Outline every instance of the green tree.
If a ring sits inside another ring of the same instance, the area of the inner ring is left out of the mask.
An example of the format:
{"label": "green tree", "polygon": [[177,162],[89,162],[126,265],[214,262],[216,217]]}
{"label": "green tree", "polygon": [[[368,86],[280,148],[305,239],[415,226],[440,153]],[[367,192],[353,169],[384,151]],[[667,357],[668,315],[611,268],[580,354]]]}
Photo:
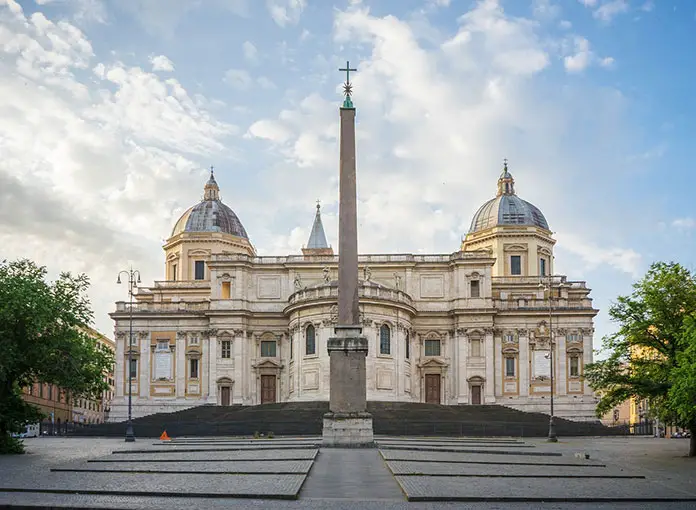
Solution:
{"label": "green tree", "polygon": [[690,318],[696,313],[696,275],[679,264],[658,262],[652,265],[644,277],[633,285],[633,293],[628,296],[620,296],[609,310],[610,317],[619,324],[618,332],[603,339],[603,348],[608,354],[607,358],[587,366],[585,375],[590,384],[601,395],[597,408],[597,415],[601,416],[617,405],[631,398],[648,400],[651,413],[667,423],[687,428],[692,432],[690,455],[696,455],[696,424],[693,398],[688,411],[687,399],[696,392],[696,364],[694,357],[696,337],[688,326]]}
{"label": "green tree", "polygon": [[26,424],[38,421],[42,415],[37,408],[24,402],[21,397],[22,389],[36,382],[54,384],[69,392],[72,398],[98,398],[108,387],[103,375],[114,365],[112,352],[102,348],[89,336],[84,328],[92,322],[92,312],[85,294],[90,282],[85,275],[74,276],[63,272],[55,282],[48,282],[46,268],[38,266],[31,261],[25,259],[12,262],[4,261],[0,262],[0,453],[23,451],[22,443],[9,437],[12,432],[19,432]]}

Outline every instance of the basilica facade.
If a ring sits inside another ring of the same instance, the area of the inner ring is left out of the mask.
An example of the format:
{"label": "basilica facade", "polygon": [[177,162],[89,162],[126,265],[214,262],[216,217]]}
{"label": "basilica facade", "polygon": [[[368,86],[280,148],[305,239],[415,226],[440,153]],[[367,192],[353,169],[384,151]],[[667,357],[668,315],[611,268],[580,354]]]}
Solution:
{"label": "basilica facade", "polygon": [[[379,401],[426,402],[448,405],[499,404],[523,410],[548,413],[553,391],[556,416],[579,420],[595,420],[595,398],[582,373],[592,358],[593,319],[596,314],[586,283],[554,274],[553,237],[542,211],[516,195],[515,182],[506,164],[498,180],[496,196],[479,207],[458,250],[448,254],[367,254],[359,256],[359,294],[361,325],[370,345],[367,357],[367,400]],[[131,316],[128,302],[118,302],[113,313],[116,341],[116,394],[109,419],[116,422],[126,418],[130,374],[134,417],[206,404],[226,406],[329,399],[329,360],[326,344],[337,321],[337,257],[326,240],[318,205],[308,244],[296,255],[258,257],[238,216],[222,200],[212,171],[201,201],[182,214],[165,245],[164,279],[137,290]]]}

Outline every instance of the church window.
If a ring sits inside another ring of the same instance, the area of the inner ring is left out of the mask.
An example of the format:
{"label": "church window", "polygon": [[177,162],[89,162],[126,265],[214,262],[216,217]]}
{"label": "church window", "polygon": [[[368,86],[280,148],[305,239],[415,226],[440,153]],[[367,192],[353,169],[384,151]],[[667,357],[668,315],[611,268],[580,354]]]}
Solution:
{"label": "church window", "polygon": [[230,299],[231,291],[231,286],[230,282],[222,282],[221,295],[222,299]]}
{"label": "church window", "polygon": [[137,378],[137,366],[138,360],[136,359],[131,359],[130,364],[130,378],[132,379]]}
{"label": "church window", "polygon": [[190,368],[189,375],[191,379],[197,379],[199,376],[199,361],[197,358],[193,358],[189,360],[189,366]]}
{"label": "church window", "polygon": [[505,357],[505,376],[508,377],[515,377],[515,358],[513,357]]}
{"label": "church window", "polygon": [[405,358],[408,359],[410,358],[410,341],[409,334],[407,331],[405,334]]}
{"label": "church window", "polygon": [[306,350],[306,355],[312,355],[316,354],[315,329],[314,325],[309,324],[305,330]]}
{"label": "church window", "polygon": [[203,280],[205,275],[205,262],[201,260],[198,260],[194,262],[194,276],[195,280]]}
{"label": "church window", "polygon": [[221,356],[223,359],[227,359],[231,358],[231,340],[222,340],[221,345]]}
{"label": "church window", "polygon": [[384,323],[380,328],[380,354],[386,355],[390,355],[391,332],[389,326]]}
{"label": "church window", "polygon": [[514,335],[509,333],[507,334],[505,334],[505,339],[504,337],[505,343],[514,343]]}
{"label": "church window", "polygon": [[294,356],[294,340],[292,336],[290,336],[289,341],[290,355],[290,359],[292,360]]}
{"label": "church window", "polygon": [[476,298],[480,297],[480,284],[478,280],[472,280],[470,283],[471,296],[472,298]]}
{"label": "church window", "polygon": [[521,265],[521,256],[519,255],[513,255],[510,257],[510,261],[511,275],[520,275],[522,274]]}
{"label": "church window", "polygon": [[261,341],[261,357],[276,357],[276,341],[272,340],[267,341]]}
{"label": "church window", "polygon": [[172,280],[175,281],[177,280],[177,264],[172,264]]}
{"label": "church window", "polygon": [[198,345],[199,343],[199,338],[198,336],[194,336],[190,338],[190,342],[188,342],[192,345]]}
{"label": "church window", "polygon": [[542,276],[546,276],[546,259],[544,258],[540,258],[540,275]]}
{"label": "church window", "polygon": [[425,342],[425,356],[440,356],[440,352],[441,348],[440,341],[439,339],[426,339]]}
{"label": "church window", "polygon": [[578,342],[580,341],[579,336],[578,334],[569,334],[567,337],[567,342],[573,343],[574,342]]}
{"label": "church window", "polygon": [[156,351],[169,351],[169,341],[167,340],[158,340],[157,343],[156,347]]}
{"label": "church window", "polygon": [[474,357],[480,357],[481,355],[481,340],[479,339],[472,339],[471,342],[471,356]]}
{"label": "church window", "polygon": [[570,371],[570,376],[573,377],[578,377],[580,374],[580,363],[579,356],[575,355],[570,357]]}

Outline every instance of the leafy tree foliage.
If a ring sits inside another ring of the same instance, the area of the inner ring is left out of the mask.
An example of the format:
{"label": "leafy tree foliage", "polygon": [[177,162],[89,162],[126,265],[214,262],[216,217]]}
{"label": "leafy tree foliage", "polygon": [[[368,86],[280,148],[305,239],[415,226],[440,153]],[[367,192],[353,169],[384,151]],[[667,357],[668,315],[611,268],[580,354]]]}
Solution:
{"label": "leafy tree foliage", "polygon": [[12,432],[19,432],[26,424],[39,421],[41,414],[37,408],[24,402],[21,397],[22,388],[40,382],[57,385],[70,394],[70,398],[97,399],[108,386],[103,377],[113,365],[113,356],[109,350],[101,348],[86,332],[85,328],[93,318],[89,302],[85,295],[89,282],[85,275],[74,276],[63,272],[55,282],[47,282],[47,270],[26,259],[11,262],[1,261],[0,266],[0,453],[22,451],[21,444],[9,438]]}
{"label": "leafy tree foliage", "polygon": [[610,317],[619,324],[618,332],[603,339],[603,349],[608,352],[608,358],[587,366],[585,374],[592,387],[600,392],[601,396],[596,413],[600,416],[630,398],[647,399],[652,413],[666,423],[688,428],[692,433],[690,455],[696,455],[696,399],[696,327],[693,320],[696,315],[696,275],[679,264],[658,262],[652,265],[643,279],[633,285],[633,293],[629,296],[620,296],[609,310]]}

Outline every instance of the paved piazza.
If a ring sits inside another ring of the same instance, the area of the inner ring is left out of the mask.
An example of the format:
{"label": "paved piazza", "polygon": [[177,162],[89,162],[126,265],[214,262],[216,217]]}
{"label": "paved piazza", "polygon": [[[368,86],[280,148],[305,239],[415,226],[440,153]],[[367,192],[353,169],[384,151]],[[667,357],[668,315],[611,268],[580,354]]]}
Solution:
{"label": "paved piazza", "polygon": [[540,440],[465,438],[381,438],[376,439],[377,449],[320,449],[320,438],[245,439],[239,438],[184,438],[166,442],[143,438],[129,445],[118,439],[80,438],[41,438],[27,440],[28,455],[0,457],[0,504],[46,507],[129,508],[335,508],[444,508],[696,508],[696,462],[684,457],[688,445],[682,440],[646,438],[569,438],[552,445]]}

